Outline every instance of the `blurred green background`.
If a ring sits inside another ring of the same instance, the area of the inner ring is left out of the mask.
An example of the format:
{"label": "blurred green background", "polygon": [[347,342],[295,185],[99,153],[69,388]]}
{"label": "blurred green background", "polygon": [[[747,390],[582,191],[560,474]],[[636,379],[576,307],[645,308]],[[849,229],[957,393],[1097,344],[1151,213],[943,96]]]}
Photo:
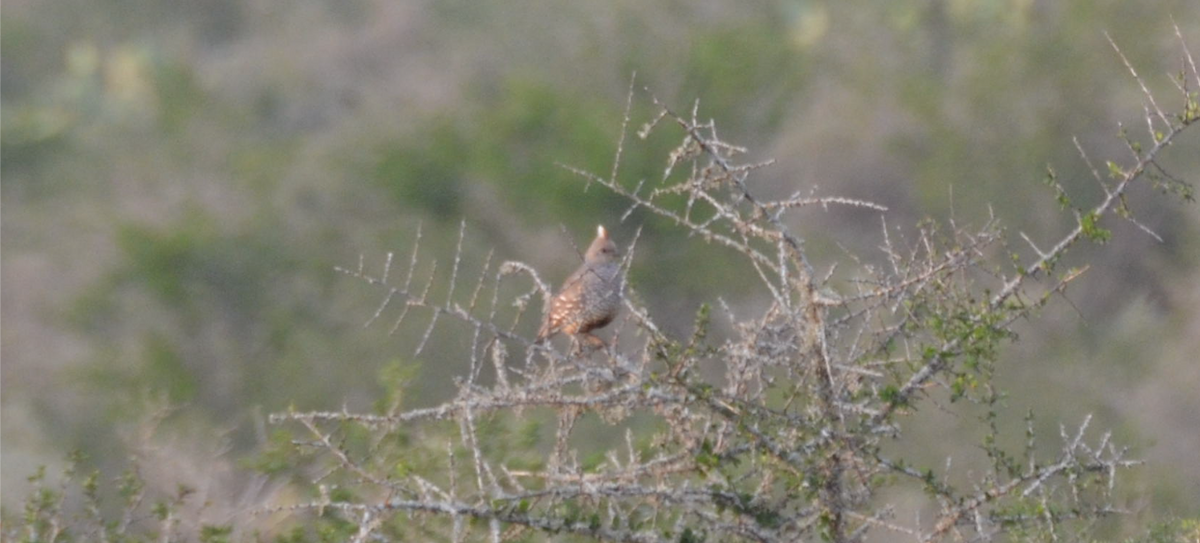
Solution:
{"label": "blurred green background", "polygon": [[[607,174],[617,140],[630,74],[680,111],[700,99],[702,117],[714,117],[724,139],[751,148],[748,160],[775,158],[779,164],[754,176],[753,187],[767,197],[802,191],[867,199],[889,206],[888,224],[909,228],[925,216],[980,224],[991,210],[1011,229],[1047,243],[1073,224],[1040,181],[1049,163],[1081,206],[1101,196],[1071,142],[1074,135],[1097,162],[1128,157],[1116,135],[1118,122],[1142,130],[1141,95],[1103,35],[1109,32],[1168,108],[1179,105],[1167,75],[1181,68],[1172,18],[1200,54],[1200,4],[1194,0],[1129,2],[1112,0],[666,1],[316,1],[10,0],[0,20],[2,122],[2,469],[5,508],[18,504],[27,474],[79,447],[100,467],[116,465],[141,442],[137,422],[156,401],[177,406],[162,423],[147,478],[190,477],[214,499],[243,503],[258,499],[236,475],[266,435],[263,414],[286,409],[368,409],[385,394],[383,380],[399,365],[417,364],[418,383],[407,402],[417,406],[444,399],[467,362],[457,333],[438,333],[421,357],[411,355],[424,326],[406,326],[390,337],[387,318],[364,330],[380,299],[377,291],[335,272],[333,266],[380,265],[389,250],[404,264],[420,222],[423,254],[449,265],[461,221],[466,221],[465,270],[477,269],[486,253],[531,263],[556,283],[576,261],[563,227],[581,245],[603,221],[624,241],[645,226],[632,276],[655,316],[677,333],[688,329],[696,307],[719,296],[752,309],[763,295],[729,257],[638,211],[620,225],[624,201],[556,166],[559,162]],[[1130,200],[1138,218],[1165,238],[1160,244],[1127,223],[1112,223],[1114,241],[1072,255],[1092,268],[1057,305],[1021,333],[1000,369],[1016,430],[1026,408],[1035,408],[1048,435],[1090,413],[1149,462],[1127,478],[1134,523],[1200,511],[1200,212],[1142,187]],[[853,265],[846,251],[879,260],[880,220],[876,213],[834,208],[803,211],[793,218],[818,268]],[[935,415],[909,431],[908,440],[934,466],[978,440],[977,419]],[[666,129],[626,145],[621,180],[658,179],[679,133]],[[1200,176],[1200,134],[1192,130],[1163,162],[1194,183]],[[919,444],[949,432],[961,438],[962,448],[924,450]],[[646,95],[638,94],[634,123],[647,121]]]}

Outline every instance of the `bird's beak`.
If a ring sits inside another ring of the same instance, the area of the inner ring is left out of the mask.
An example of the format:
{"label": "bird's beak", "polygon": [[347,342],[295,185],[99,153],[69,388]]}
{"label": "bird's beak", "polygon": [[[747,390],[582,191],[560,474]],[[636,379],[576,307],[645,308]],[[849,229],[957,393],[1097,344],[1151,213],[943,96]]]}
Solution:
{"label": "bird's beak", "polygon": [[602,225],[598,225],[597,230],[597,236],[600,238],[606,238],[608,237],[607,232],[604,226]]}

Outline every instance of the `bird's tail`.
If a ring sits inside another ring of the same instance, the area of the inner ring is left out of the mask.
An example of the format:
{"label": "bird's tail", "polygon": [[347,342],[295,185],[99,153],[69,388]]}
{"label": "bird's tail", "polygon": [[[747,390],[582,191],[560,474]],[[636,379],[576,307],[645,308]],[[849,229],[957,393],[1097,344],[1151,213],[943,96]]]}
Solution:
{"label": "bird's tail", "polygon": [[534,344],[540,344],[545,342],[555,331],[551,326],[550,319],[546,318],[544,321],[539,330],[535,339]]}

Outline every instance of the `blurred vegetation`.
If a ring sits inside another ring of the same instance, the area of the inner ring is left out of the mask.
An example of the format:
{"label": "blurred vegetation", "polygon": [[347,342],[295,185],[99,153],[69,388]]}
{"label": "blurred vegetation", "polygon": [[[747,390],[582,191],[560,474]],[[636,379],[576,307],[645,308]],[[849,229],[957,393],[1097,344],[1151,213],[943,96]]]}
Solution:
{"label": "blurred vegetation", "polygon": [[[4,487],[20,490],[32,469],[78,447],[108,474],[136,444],[123,425],[144,415],[148,396],[178,405],[158,431],[178,437],[230,431],[234,456],[270,473],[270,453],[252,453],[258,445],[284,441],[259,429],[262,410],[369,406],[390,397],[398,368],[421,367],[409,406],[440,399],[464,362],[436,345],[416,360],[408,349],[415,330],[389,335],[386,319],[362,331],[378,302],[369,291],[332,271],[395,251],[401,264],[423,220],[427,255],[451,256],[459,220],[466,220],[471,259],[495,247],[498,260],[525,260],[557,279],[574,265],[570,243],[582,244],[596,223],[610,224],[622,241],[643,227],[632,279],[681,334],[712,284],[735,285],[748,270],[712,257],[662,222],[636,211],[618,226],[626,202],[584,185],[558,163],[607,175],[611,166],[631,72],[665,102],[685,112],[698,98],[701,116],[714,116],[728,139],[780,162],[756,181],[769,193],[816,192],[864,198],[890,206],[889,224],[911,225],[924,216],[977,220],[991,211],[1035,240],[1046,239],[1075,220],[1049,203],[1039,181],[1052,163],[1069,193],[1095,194],[1094,184],[1072,141],[1073,136],[1094,156],[1122,156],[1116,123],[1140,128],[1139,94],[1101,33],[1106,30],[1153,85],[1168,88],[1162,74],[1179,70],[1171,18],[1194,47],[1200,42],[1200,5],[1191,0],[1030,2],[977,0],[677,2],[382,2],[301,2],[281,11],[230,0],[128,0],[6,3],[0,26],[0,164],[3,238]],[[1152,460],[1139,482],[1153,521],[1200,515],[1195,351],[1200,309],[1200,225],[1194,207],[1177,207],[1144,221],[1165,239],[1161,245],[1123,224],[1103,252],[1081,254],[1094,264],[1066,309],[1027,333],[999,373],[1020,395],[1013,407],[1037,406],[1048,423],[1093,411],[1131,437]],[[851,252],[878,260],[878,217],[852,211],[813,212],[804,225],[819,274]],[[637,140],[631,125],[619,176],[627,186],[657,184],[672,137]],[[1176,149],[1167,159],[1177,172],[1200,172],[1200,153]],[[916,444],[945,430],[928,427],[909,436]],[[1166,527],[1163,535],[1195,530],[1187,522]],[[1200,139],[1192,132],[1178,145],[1195,150]],[[24,494],[5,491],[6,512]],[[734,305],[760,301],[748,288]],[[955,432],[969,432],[970,421],[956,421]],[[12,439],[24,430],[40,439]]]}

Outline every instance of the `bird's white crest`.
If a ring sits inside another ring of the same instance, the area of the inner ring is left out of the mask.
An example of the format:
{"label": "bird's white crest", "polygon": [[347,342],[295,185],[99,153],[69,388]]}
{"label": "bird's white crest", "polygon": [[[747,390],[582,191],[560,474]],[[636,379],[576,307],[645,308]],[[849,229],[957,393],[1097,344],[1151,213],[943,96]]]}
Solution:
{"label": "bird's white crest", "polygon": [[598,225],[597,230],[597,236],[603,238],[607,238],[607,233],[605,227],[602,225]]}

